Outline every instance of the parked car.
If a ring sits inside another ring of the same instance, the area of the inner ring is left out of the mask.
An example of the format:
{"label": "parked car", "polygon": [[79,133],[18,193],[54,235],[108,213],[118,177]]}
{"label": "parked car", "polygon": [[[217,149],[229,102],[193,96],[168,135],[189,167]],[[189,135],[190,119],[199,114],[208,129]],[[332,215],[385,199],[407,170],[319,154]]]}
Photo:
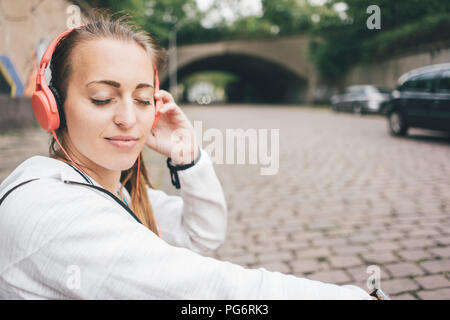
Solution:
{"label": "parked car", "polygon": [[356,85],[347,87],[344,93],[331,96],[331,109],[336,112],[343,111],[348,111],[359,114],[374,113],[383,113],[384,107],[390,98],[390,90],[370,85]]}
{"label": "parked car", "polygon": [[412,70],[403,75],[399,78],[397,88],[392,93],[391,99],[386,108],[386,113],[388,120],[390,132],[394,135],[406,135],[409,128],[413,127],[450,132],[450,63],[445,63]]}

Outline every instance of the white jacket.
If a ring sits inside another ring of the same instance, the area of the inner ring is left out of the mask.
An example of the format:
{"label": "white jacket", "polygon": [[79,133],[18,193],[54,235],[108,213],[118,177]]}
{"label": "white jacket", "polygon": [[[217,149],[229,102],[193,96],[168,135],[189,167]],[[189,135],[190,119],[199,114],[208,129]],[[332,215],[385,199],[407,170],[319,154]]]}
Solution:
{"label": "white jacket", "polygon": [[[65,184],[64,179],[86,183],[83,177],[66,163],[48,157],[34,156],[21,163],[0,185],[0,198],[13,187],[24,181],[39,177],[40,179],[20,186],[8,195],[0,207],[0,299],[283,299],[371,299],[363,289],[353,286],[340,286],[269,271],[263,268],[248,269],[241,266],[201,255],[204,249],[216,249],[223,243],[226,234],[227,210],[222,188],[215,174],[211,160],[205,151],[201,149],[201,158],[196,165],[178,173],[181,186],[181,196],[170,196],[161,191],[148,188],[148,195],[162,234],[162,239],[138,222],[121,206],[106,194],[85,186]],[[95,185],[100,186],[96,181],[91,178]],[[126,193],[128,204],[130,196]]]}

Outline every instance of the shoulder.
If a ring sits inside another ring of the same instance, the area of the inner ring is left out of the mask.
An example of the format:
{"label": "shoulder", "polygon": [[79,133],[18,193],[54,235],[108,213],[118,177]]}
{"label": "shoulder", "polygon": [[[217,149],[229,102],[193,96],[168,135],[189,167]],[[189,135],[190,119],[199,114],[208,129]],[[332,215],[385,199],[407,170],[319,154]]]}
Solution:
{"label": "shoulder", "polygon": [[87,225],[96,225],[100,227],[108,224],[111,219],[115,217],[125,223],[134,220],[121,206],[99,191],[78,185],[69,185],[57,179],[51,178],[41,178],[20,186],[9,194],[0,207],[0,242],[11,243],[21,246],[25,246],[25,250],[32,250],[40,247],[62,232],[70,228],[81,230]]}

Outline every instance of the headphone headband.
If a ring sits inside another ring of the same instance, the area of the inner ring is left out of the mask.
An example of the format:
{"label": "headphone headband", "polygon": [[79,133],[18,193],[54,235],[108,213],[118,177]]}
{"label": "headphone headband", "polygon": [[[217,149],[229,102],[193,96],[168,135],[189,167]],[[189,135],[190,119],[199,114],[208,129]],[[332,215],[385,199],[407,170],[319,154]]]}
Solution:
{"label": "headphone headband", "polygon": [[43,55],[40,62],[40,68],[48,66],[49,62],[56,47],[60,40],[71,32],[71,31],[76,28],[71,28],[63,32],[54,39],[50,44]]}

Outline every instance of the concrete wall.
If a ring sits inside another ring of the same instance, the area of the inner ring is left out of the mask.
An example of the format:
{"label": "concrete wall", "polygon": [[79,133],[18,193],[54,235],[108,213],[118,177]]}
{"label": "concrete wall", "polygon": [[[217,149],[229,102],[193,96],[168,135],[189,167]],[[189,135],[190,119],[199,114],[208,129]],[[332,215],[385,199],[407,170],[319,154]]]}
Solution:
{"label": "concrete wall", "polygon": [[403,74],[413,69],[429,65],[441,63],[446,63],[450,62],[450,44],[449,47],[436,50],[429,50],[422,52],[416,52],[394,57],[368,65],[359,65],[352,68],[344,79],[343,85],[362,84],[372,84],[390,88],[395,88],[398,78]]}

